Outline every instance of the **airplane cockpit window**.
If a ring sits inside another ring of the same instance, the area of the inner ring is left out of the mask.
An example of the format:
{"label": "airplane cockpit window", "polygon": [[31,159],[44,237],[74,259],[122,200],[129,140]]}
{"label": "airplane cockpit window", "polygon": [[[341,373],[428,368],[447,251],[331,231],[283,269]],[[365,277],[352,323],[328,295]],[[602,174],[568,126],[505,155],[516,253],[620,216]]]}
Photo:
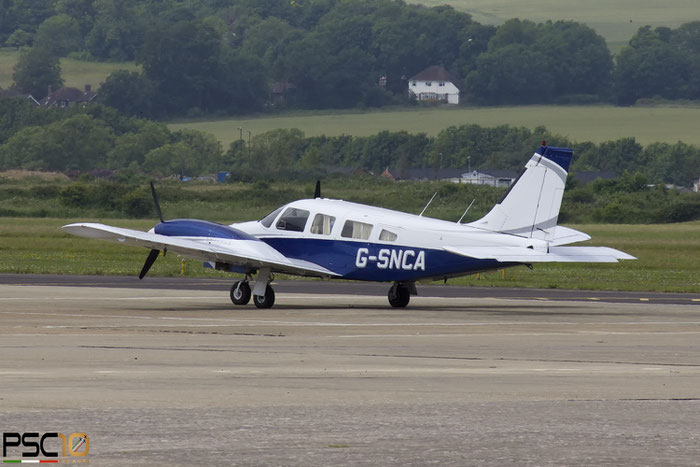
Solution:
{"label": "airplane cockpit window", "polygon": [[267,215],[259,221],[264,227],[269,228],[272,224],[276,217],[278,216],[282,209],[282,206],[274,211]]}
{"label": "airplane cockpit window", "polygon": [[392,242],[397,240],[397,234],[384,229],[380,232],[379,240],[382,241],[388,241]]}
{"label": "airplane cockpit window", "polygon": [[335,217],[318,213],[314,218],[311,227],[311,233],[314,234],[330,235],[336,218]]}
{"label": "airplane cockpit window", "polygon": [[341,232],[341,236],[346,238],[361,239],[366,240],[370,237],[373,225],[356,221],[348,220],[345,223]]}
{"label": "airplane cockpit window", "polygon": [[299,232],[303,232],[307,221],[310,214],[309,211],[290,207],[283,214],[277,222],[276,226],[278,230],[283,230]]}

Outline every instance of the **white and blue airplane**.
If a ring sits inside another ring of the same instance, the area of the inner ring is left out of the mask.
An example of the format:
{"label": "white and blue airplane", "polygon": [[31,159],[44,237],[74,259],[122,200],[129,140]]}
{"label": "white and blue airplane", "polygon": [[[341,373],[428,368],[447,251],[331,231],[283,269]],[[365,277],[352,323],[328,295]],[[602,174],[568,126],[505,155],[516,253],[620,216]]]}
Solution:
{"label": "white and blue airplane", "polygon": [[525,165],[524,170],[499,203],[485,217],[470,223],[452,222],[339,200],[321,198],[319,183],[314,198],[295,201],[283,206],[259,220],[225,225],[197,219],[163,220],[155,190],[151,184],[153,196],[161,222],[146,232],[94,223],[76,223],[61,227],[71,234],[149,248],[150,252],[138,278],[143,278],[161,252],[171,251],[183,257],[201,261],[215,269],[243,274],[244,278],[233,283],[229,297],[236,306],[248,304],[252,295],[256,307],[269,308],[274,304],[275,296],[271,283],[274,273],[365,281],[393,282],[387,296],[392,307],[407,307],[411,295],[417,294],[415,283],[419,281],[440,280],[487,271],[542,262],[614,262],[635,257],[608,247],[562,246],[591,239],[587,234],[557,225],[557,221],[572,153],[570,149],[542,145]]}

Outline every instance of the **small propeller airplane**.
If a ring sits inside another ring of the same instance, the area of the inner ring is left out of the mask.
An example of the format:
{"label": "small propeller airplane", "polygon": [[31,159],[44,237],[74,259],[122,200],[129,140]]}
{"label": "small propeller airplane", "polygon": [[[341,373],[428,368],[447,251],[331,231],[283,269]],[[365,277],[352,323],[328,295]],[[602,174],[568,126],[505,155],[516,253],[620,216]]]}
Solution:
{"label": "small propeller airplane", "polygon": [[[557,224],[568,170],[573,152],[569,149],[547,146],[544,141],[500,202],[485,217],[470,223],[452,222],[376,207],[321,197],[320,185],[317,181],[314,198],[295,201],[281,207],[259,220],[225,225],[203,220],[187,219],[164,220],[153,183],[151,189],[160,222],[147,232],[93,223],[76,223],[63,226],[64,231],[78,236],[149,248],[150,252],[139,275],[143,279],[161,252],[171,251],[183,257],[201,261],[212,268],[245,275],[231,286],[230,297],[234,305],[247,305],[252,297],[257,308],[271,308],[275,301],[274,291],[270,284],[275,273],[332,279],[336,278],[363,281],[393,282],[387,295],[392,307],[405,307],[417,292],[415,281],[440,280],[487,271],[542,262],[616,262],[621,259],[637,259],[623,252],[608,247],[562,246],[591,239],[587,234]],[[254,287],[250,285],[255,273]]]}

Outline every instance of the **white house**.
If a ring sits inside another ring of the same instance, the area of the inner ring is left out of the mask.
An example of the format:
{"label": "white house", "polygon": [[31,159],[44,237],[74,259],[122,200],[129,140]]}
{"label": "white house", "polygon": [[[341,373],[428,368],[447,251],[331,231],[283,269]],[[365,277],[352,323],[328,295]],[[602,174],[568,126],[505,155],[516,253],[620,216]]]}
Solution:
{"label": "white house", "polygon": [[509,170],[483,169],[482,170],[463,173],[460,178],[451,180],[453,183],[464,183],[484,185],[488,185],[498,187],[509,187],[517,177],[517,173]]}
{"label": "white house", "polygon": [[443,168],[436,170],[433,168],[407,168],[403,169],[387,167],[380,176],[394,180],[416,180],[420,181],[433,180],[437,180],[448,181],[454,183],[462,183],[488,185],[498,187],[509,187],[517,177],[517,172],[509,170],[485,169],[468,172],[463,169]]}
{"label": "white house", "polygon": [[415,95],[417,100],[424,101],[443,101],[449,104],[458,104],[460,91],[457,85],[458,80],[441,66],[434,65],[427,68],[409,79],[409,94]]}

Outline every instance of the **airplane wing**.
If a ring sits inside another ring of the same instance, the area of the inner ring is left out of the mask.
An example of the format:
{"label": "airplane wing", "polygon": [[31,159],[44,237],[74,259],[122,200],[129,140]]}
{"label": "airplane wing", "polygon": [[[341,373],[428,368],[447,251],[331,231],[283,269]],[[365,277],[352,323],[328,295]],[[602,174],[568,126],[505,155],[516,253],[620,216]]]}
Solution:
{"label": "airplane wing", "polygon": [[501,262],[516,262],[523,263],[546,262],[587,262],[610,263],[617,262],[621,259],[637,259],[634,257],[621,251],[607,247],[572,247],[568,246],[562,247],[550,247],[548,253],[522,247],[495,246],[491,247],[470,247],[458,246],[456,247],[443,247],[446,251],[464,256],[480,259],[494,259]]}
{"label": "airplane wing", "polygon": [[321,266],[311,262],[286,257],[272,247],[257,239],[236,239],[204,238],[200,240],[172,237],[154,233],[116,227],[95,223],[76,223],[63,226],[62,230],[81,237],[113,241],[126,245],[146,247],[150,249],[167,250],[188,258],[202,261],[223,262],[235,265],[257,269],[269,267],[272,271],[300,275],[331,277],[340,275]]}

